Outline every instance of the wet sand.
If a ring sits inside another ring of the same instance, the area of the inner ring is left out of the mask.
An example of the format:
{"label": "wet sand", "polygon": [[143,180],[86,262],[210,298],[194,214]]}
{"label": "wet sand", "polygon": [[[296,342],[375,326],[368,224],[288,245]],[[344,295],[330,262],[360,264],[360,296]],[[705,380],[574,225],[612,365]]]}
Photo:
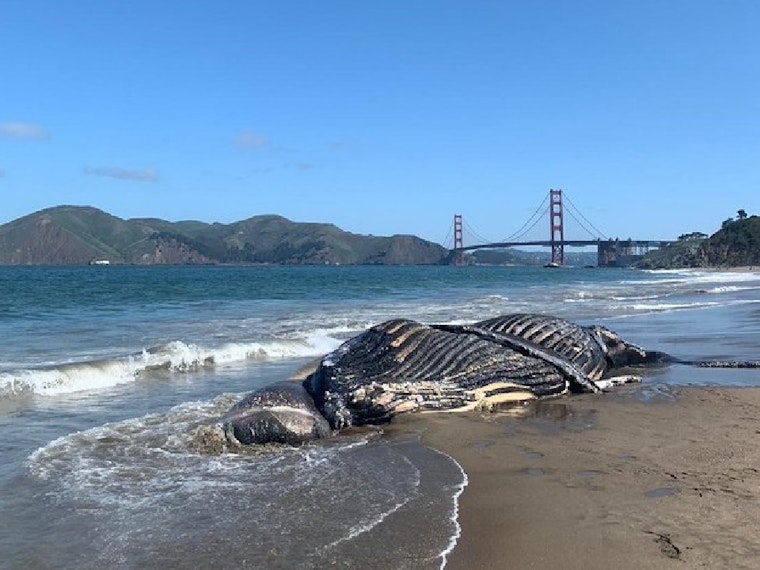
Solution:
{"label": "wet sand", "polygon": [[722,272],[743,273],[760,273],[760,268],[756,266],[728,266],[724,267],[720,266],[710,266],[712,267],[700,268],[692,268],[696,271]]}
{"label": "wet sand", "polygon": [[657,392],[649,401],[642,401],[642,387],[632,385],[601,396],[583,395],[544,401],[523,411],[527,416],[519,419],[507,413],[431,414],[398,419],[391,431],[421,431],[423,442],[454,457],[468,474],[469,484],[460,500],[461,537],[446,568],[583,569],[760,568],[760,388],[675,388]]}

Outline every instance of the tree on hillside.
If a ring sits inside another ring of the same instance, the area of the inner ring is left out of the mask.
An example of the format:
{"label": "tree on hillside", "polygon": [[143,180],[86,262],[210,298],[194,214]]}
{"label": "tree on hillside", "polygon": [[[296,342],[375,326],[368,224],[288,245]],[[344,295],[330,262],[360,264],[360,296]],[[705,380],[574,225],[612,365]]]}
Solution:
{"label": "tree on hillside", "polygon": [[690,232],[692,233],[683,234],[678,236],[678,241],[693,240],[698,240],[708,238],[707,234],[700,232]]}
{"label": "tree on hillside", "polygon": [[737,216],[739,220],[743,220],[747,218],[747,214],[745,210],[743,209],[739,209],[737,213]]}

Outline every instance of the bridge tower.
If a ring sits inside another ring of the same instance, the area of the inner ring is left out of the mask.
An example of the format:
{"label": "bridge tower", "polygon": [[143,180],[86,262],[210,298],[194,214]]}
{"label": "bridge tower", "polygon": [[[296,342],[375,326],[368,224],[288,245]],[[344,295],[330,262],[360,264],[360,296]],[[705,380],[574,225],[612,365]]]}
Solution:
{"label": "bridge tower", "polygon": [[463,219],[461,214],[454,214],[454,229],[453,233],[454,239],[454,265],[461,266],[464,262],[464,254],[462,250],[463,246]]}
{"label": "bridge tower", "polygon": [[550,189],[550,217],[550,237],[552,253],[551,254],[551,264],[564,265],[564,235],[563,212],[562,190],[558,189]]}

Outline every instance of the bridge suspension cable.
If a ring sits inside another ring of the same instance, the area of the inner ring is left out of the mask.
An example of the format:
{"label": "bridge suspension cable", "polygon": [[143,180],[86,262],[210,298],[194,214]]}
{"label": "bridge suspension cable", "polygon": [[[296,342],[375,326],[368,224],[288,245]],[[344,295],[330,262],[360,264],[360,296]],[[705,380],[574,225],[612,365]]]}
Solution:
{"label": "bridge suspension cable", "polygon": [[451,249],[453,244],[452,231],[453,233],[453,227],[451,224],[448,229],[448,231],[445,238],[440,243],[445,247]]}
{"label": "bridge suspension cable", "polygon": [[488,243],[492,243],[492,241],[484,237],[474,230],[468,223],[466,219],[463,220],[464,228],[467,230],[468,234],[475,238],[479,243],[483,244]]}
{"label": "bridge suspension cable", "polygon": [[[591,222],[590,222],[570,199],[566,193],[564,193],[564,198],[573,210],[568,209],[568,212],[575,221],[589,234],[597,238],[602,237],[600,238],[608,239],[608,237]],[[594,231],[589,230],[589,228],[574,215],[573,211],[579,215]]]}
{"label": "bridge suspension cable", "polygon": [[531,231],[538,223],[542,218],[546,210],[546,205],[550,195],[547,194],[544,199],[535,211],[523,225],[523,226],[511,235],[499,241],[504,242],[517,241]]}

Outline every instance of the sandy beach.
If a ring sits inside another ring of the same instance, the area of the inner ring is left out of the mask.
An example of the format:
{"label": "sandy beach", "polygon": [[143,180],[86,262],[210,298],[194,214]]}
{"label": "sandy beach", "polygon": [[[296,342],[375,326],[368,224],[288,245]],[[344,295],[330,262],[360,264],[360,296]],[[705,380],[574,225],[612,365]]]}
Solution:
{"label": "sandy beach", "polygon": [[454,457],[468,473],[469,483],[460,500],[461,537],[446,568],[616,569],[707,568],[759,568],[760,560],[760,388],[663,388],[642,399],[641,386],[627,386],[601,396],[579,395],[544,401],[522,410],[523,418],[511,413],[450,413],[400,418],[390,430],[421,432],[424,443]]}

